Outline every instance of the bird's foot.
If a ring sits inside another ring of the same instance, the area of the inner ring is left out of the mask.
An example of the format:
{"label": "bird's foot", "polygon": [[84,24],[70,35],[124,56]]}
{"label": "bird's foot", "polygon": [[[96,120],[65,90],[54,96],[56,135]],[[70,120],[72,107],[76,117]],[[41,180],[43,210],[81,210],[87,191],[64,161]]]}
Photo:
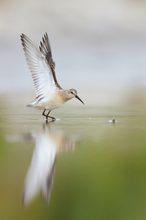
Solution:
{"label": "bird's foot", "polygon": [[[50,122],[54,122],[56,119],[56,118],[49,116],[47,116],[46,119],[46,124],[48,124]],[[49,117],[51,120],[51,121],[48,120]]]}
{"label": "bird's foot", "polygon": [[52,117],[52,121],[56,121],[56,118],[54,117]]}

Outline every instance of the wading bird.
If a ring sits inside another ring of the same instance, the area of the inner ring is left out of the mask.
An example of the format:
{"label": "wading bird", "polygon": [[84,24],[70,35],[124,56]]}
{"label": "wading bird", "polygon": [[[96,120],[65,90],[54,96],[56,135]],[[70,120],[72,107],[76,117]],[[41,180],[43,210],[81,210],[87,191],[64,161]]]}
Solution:
{"label": "wading bird", "polygon": [[49,40],[48,35],[49,34],[45,33],[40,42],[39,50],[35,45],[25,34],[21,34],[21,40],[23,48],[27,63],[31,72],[36,96],[34,101],[27,106],[32,107],[33,107],[40,110],[44,110],[43,111],[42,115],[46,117],[46,122],[48,122],[48,118],[52,119],[53,122],[55,120],[55,118],[49,115],[51,111],[59,107],[63,104],[69,100],[73,98],[76,98],[84,104],[84,103],[79,97],[76,90],[74,89],[64,90],[59,84],[56,77],[55,70],[55,62],[54,62],[52,57],[52,53]]}

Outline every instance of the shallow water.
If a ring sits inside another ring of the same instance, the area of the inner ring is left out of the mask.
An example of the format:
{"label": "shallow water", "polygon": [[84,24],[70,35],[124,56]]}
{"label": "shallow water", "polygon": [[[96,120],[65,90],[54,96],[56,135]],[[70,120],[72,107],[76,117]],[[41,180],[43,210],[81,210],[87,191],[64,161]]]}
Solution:
{"label": "shallow water", "polygon": [[[53,220],[68,219],[125,219],[146,219],[146,114],[143,108],[137,107],[111,107],[105,108],[83,106],[79,107],[66,106],[51,113],[58,119],[53,123],[45,124],[44,120],[39,111],[27,108],[22,104],[16,102],[8,102],[2,99],[0,110],[0,219],[4,220],[15,219],[49,219]],[[117,120],[115,124],[109,122],[114,116]]]}

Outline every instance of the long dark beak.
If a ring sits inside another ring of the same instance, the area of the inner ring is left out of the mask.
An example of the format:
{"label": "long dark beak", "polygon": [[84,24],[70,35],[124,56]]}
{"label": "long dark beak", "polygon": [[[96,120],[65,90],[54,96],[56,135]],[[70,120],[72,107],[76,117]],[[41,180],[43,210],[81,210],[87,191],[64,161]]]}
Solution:
{"label": "long dark beak", "polygon": [[78,95],[76,95],[75,98],[76,98],[81,102],[84,104],[84,102],[80,99]]}

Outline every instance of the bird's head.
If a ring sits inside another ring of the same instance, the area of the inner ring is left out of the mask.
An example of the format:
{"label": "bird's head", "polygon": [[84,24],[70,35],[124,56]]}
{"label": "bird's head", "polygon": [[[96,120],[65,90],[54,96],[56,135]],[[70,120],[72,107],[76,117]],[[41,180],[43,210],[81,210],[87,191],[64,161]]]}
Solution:
{"label": "bird's head", "polygon": [[81,102],[84,104],[84,103],[79,97],[77,94],[77,91],[74,89],[69,89],[68,92],[68,97],[69,99],[76,98]]}

